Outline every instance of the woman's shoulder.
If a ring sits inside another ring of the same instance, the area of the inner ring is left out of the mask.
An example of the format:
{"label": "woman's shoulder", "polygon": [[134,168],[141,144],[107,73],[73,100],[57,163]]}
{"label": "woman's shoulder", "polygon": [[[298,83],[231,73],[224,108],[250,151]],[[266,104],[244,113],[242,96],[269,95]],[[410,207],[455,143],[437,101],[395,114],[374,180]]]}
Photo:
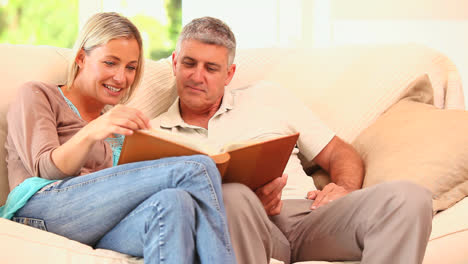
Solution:
{"label": "woman's shoulder", "polygon": [[58,86],[46,83],[35,81],[31,81],[23,84],[18,88],[16,92],[16,96],[12,98],[8,107],[8,111],[11,115],[11,113],[21,112],[40,111],[43,109],[47,111],[56,111],[53,109],[57,109],[61,107],[60,99],[61,95],[58,89]]}
{"label": "woman's shoulder", "polygon": [[58,90],[57,87],[59,86],[51,84],[38,81],[28,81],[30,82],[23,83],[19,88],[19,92],[22,93],[36,93],[40,92],[48,94],[52,93],[53,94],[57,94]]}
{"label": "woman's shoulder", "polygon": [[30,81],[21,85],[17,93],[17,100],[26,101],[31,101],[44,100],[45,97],[49,101],[59,95],[58,86],[52,84],[36,81]]}

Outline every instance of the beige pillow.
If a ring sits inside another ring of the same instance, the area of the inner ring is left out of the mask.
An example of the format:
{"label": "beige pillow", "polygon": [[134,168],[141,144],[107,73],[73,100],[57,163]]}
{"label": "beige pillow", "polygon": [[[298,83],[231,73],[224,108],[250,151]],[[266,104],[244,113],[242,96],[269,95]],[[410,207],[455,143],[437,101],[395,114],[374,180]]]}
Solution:
{"label": "beige pillow", "polygon": [[409,98],[405,98],[394,105],[373,124],[363,131],[356,139],[353,144],[362,157],[366,165],[366,172],[363,187],[371,186],[381,182],[393,180],[408,180],[421,185],[432,191],[433,195],[433,207],[434,213],[448,208],[466,196],[468,191],[468,112],[461,110],[441,110],[431,105],[413,101]]}
{"label": "beige pillow", "polygon": [[173,74],[171,57],[155,61],[148,59],[145,60],[144,71],[141,82],[134,94],[127,104],[129,106],[139,109],[151,119],[154,118],[167,110],[174,101],[177,96],[177,91],[175,87],[175,77]]}

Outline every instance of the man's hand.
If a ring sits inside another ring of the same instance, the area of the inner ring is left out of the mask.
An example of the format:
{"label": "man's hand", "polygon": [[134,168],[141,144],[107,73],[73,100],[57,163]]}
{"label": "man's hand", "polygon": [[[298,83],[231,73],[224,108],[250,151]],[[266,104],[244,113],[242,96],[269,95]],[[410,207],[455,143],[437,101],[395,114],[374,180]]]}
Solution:
{"label": "man's hand", "polygon": [[313,205],[312,203],[311,209],[314,210],[321,206],[322,206],[344,196],[350,192],[343,187],[335,184],[336,183],[329,183],[324,187],[322,191],[318,190],[310,191],[307,195],[307,199],[314,200]]}
{"label": "man's hand", "polygon": [[256,194],[262,203],[267,214],[271,216],[279,214],[281,210],[283,204],[281,200],[282,191],[286,184],[288,178],[287,174],[283,174],[282,176],[274,180],[255,190]]}

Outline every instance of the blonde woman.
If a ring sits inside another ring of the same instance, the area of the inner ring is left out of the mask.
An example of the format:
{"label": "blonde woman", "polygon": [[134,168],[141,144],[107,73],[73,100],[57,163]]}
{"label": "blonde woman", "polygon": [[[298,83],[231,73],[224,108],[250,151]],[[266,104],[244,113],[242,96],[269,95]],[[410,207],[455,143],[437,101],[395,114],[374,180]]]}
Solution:
{"label": "blonde woman", "polygon": [[[219,174],[212,160],[204,156],[172,158],[116,166],[124,136],[132,134],[134,130],[149,128],[149,119],[138,110],[121,105],[132,95],[141,77],[143,68],[142,43],[139,31],[129,20],[115,13],[98,13],[88,20],[75,44],[75,58],[70,66],[68,81],[64,86],[35,82],[30,82],[22,86],[16,99],[11,105],[8,114],[7,161],[11,192],[6,205],[0,209],[0,216],[58,234],[98,248],[105,248],[144,258],[146,263],[236,263],[227,228]],[[116,105],[110,110],[103,113],[105,105]]]}

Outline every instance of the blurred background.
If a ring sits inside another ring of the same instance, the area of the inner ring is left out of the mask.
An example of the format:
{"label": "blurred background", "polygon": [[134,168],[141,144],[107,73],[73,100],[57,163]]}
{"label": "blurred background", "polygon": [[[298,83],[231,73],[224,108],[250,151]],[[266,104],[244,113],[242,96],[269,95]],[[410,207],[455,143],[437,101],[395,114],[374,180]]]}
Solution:
{"label": "blurred background", "polygon": [[[175,46],[177,36],[182,26],[194,18],[207,15],[220,18],[229,24],[236,35],[239,48],[280,47],[327,47],[343,45],[369,44],[418,43],[438,50],[447,55],[459,69],[464,84],[468,81],[468,0],[280,0],[86,0],[0,0],[0,43],[47,45],[63,47],[71,47],[80,27],[89,16],[100,11],[116,11],[128,17],[141,29],[145,43],[145,57],[156,59],[169,56]],[[468,106],[468,90],[465,95],[465,101]]]}
{"label": "blurred background", "polygon": [[144,41],[145,57],[155,59],[166,57],[172,53],[181,27],[181,0],[39,0],[0,0],[0,43],[46,45],[70,48],[73,46],[78,31],[88,18],[96,12],[107,11],[114,11],[126,16],[134,22],[140,30]]}

